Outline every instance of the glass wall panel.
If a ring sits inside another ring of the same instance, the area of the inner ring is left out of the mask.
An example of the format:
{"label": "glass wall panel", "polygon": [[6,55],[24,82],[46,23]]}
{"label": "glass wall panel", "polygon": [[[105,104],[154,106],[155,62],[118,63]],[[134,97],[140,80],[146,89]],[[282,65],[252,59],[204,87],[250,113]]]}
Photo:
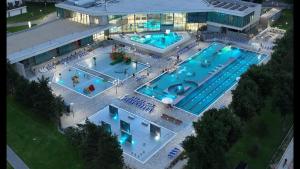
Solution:
{"label": "glass wall panel", "polygon": [[122,27],[120,26],[115,26],[109,29],[110,34],[111,33],[118,33],[122,32]]}
{"label": "glass wall panel", "polygon": [[161,24],[164,25],[172,25],[173,23],[173,13],[164,13],[166,14],[161,14]]}
{"label": "glass wall panel", "polygon": [[87,25],[88,25],[90,24],[89,15],[84,14],[77,12],[71,12],[70,20],[72,20],[72,21]]}
{"label": "glass wall panel", "polygon": [[136,31],[139,32],[147,31],[147,15],[145,14],[136,14],[135,17],[135,21]]}
{"label": "glass wall panel", "polygon": [[117,24],[121,23],[122,17],[122,15],[112,15],[108,16],[109,23],[112,24]]}
{"label": "glass wall panel", "polygon": [[68,53],[74,50],[75,48],[76,50],[79,46],[77,42],[78,41],[71,43],[58,48],[58,54],[61,55]]}
{"label": "glass wall panel", "polygon": [[104,31],[102,31],[93,35],[93,41],[95,41],[95,42],[104,40]]}
{"label": "glass wall panel", "polygon": [[244,17],[236,16],[222,13],[214,12],[209,12],[208,15],[207,20],[213,22],[227,25],[239,27],[243,27],[249,23],[250,23],[251,17],[253,20],[254,14],[254,12]]}
{"label": "glass wall panel", "polygon": [[192,13],[187,13],[187,22],[190,23],[205,23],[207,20],[207,12],[194,12]]}
{"label": "glass wall panel", "polygon": [[35,63],[35,64],[39,64],[47,61],[51,59],[56,56],[57,56],[56,50],[54,49],[52,50],[51,50],[47,52],[37,55],[34,57]]}
{"label": "glass wall panel", "polygon": [[123,22],[122,20],[123,24],[124,23],[122,26],[122,31],[125,32],[134,32],[135,30],[135,26],[134,15],[129,15],[126,17],[122,17]]}
{"label": "glass wall panel", "polygon": [[174,13],[174,30],[176,31],[185,30],[186,18],[186,14],[184,13]]}
{"label": "glass wall panel", "polygon": [[146,27],[148,31],[159,31],[160,29],[160,14],[148,14],[147,17],[147,22],[145,26]]}
{"label": "glass wall panel", "polygon": [[81,47],[87,45],[88,44],[92,44],[93,42],[93,36],[89,36],[80,40],[80,45]]}
{"label": "glass wall panel", "polygon": [[187,23],[186,26],[186,30],[189,31],[197,31],[199,27],[199,23]]}

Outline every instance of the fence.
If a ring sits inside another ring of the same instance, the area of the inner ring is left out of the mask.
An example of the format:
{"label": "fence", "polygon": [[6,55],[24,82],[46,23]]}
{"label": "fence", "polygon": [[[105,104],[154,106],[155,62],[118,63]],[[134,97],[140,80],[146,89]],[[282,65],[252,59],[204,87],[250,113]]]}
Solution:
{"label": "fence", "polygon": [[293,125],[292,125],[285,137],[277,149],[274,151],[273,156],[272,156],[268,166],[267,165],[266,169],[272,169],[277,166],[285,150],[292,139],[294,135],[293,129]]}

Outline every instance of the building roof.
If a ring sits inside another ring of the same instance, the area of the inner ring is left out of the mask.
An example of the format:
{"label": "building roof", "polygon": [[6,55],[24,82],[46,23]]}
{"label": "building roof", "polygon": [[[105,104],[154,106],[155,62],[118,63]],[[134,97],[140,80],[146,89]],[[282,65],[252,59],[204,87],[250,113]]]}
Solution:
{"label": "building roof", "polygon": [[239,16],[244,16],[255,10],[254,9],[260,4],[258,4],[247,2],[232,0],[209,0],[209,2],[205,0],[150,0],[107,0],[107,3],[101,2],[96,0],[92,3],[90,2],[84,5],[75,5],[75,3],[72,3],[73,0],[69,0],[55,5],[58,7],[87,14],[94,16],[109,15],[121,15],[145,13],[157,13],[180,12],[206,12],[213,11],[225,13],[232,14]]}
{"label": "building roof", "polygon": [[73,22],[66,19],[60,19],[38,26],[32,28],[26,31],[8,35],[7,38],[7,57],[11,63],[14,63],[31,57],[53,49],[77,40],[94,34],[103,30],[108,29],[111,25],[103,26],[89,26]]}
{"label": "building roof", "polygon": [[272,17],[276,14],[282,11],[280,10],[282,9],[276,8],[271,8],[270,10],[260,16],[263,18],[267,18],[268,19]]}

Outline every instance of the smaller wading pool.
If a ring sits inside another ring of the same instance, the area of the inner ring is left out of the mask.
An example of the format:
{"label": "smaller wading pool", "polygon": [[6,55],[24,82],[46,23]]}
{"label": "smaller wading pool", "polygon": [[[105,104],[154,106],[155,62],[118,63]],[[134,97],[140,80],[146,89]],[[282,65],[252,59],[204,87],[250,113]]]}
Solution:
{"label": "smaller wading pool", "polygon": [[137,74],[142,71],[149,67],[148,66],[142,63],[133,61],[128,64],[124,62],[119,63],[112,65],[111,64],[113,61],[108,53],[104,53],[106,54],[101,54],[93,58],[89,58],[79,62],[78,65],[82,66],[86,68],[111,77],[115,79],[125,80],[126,79],[132,76],[133,73]]}
{"label": "smaller wading pool", "polygon": [[72,67],[68,67],[62,71],[55,74],[53,78],[53,81],[58,84],[73,91],[90,98],[95,96],[99,94],[113,85],[113,84],[101,78],[88,73],[79,69]]}

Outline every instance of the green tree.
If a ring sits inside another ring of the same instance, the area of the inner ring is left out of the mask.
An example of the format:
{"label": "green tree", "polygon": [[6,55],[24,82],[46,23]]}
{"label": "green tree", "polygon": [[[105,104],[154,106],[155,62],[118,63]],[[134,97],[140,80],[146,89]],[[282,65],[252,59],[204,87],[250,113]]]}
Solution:
{"label": "green tree", "polygon": [[13,95],[14,94],[16,89],[16,85],[17,85],[20,78],[19,74],[17,74],[17,72],[13,69],[12,65],[7,62],[6,65],[6,75],[7,91],[6,93],[10,95]]}
{"label": "green tree", "polygon": [[6,93],[12,94],[18,102],[30,108],[34,112],[41,117],[48,119],[55,120],[53,121],[58,122],[59,118],[65,110],[65,106],[64,101],[61,96],[55,96],[52,92],[52,90],[48,84],[50,78],[46,78],[43,76],[36,81],[30,81],[19,75],[12,67],[8,62],[7,64],[7,82],[9,87],[7,88],[8,92]]}
{"label": "green tree", "polygon": [[282,73],[278,76],[278,80],[279,82],[275,85],[274,98],[274,105],[279,108],[279,110],[283,116],[294,111],[294,107],[293,102],[294,98],[294,94],[293,87],[294,89],[293,82],[293,78],[292,74],[285,72],[280,72]]}
{"label": "green tree", "polygon": [[62,113],[65,109],[64,103],[63,99],[59,96],[59,97],[54,96],[52,92],[52,90],[48,84],[49,80],[49,78],[45,78],[43,75],[41,78],[38,78],[38,82],[33,81],[30,83],[34,84],[36,83],[35,87],[33,87],[34,94],[32,92],[30,97],[33,103],[33,110],[37,113],[38,113],[44,117],[49,119],[56,120],[62,115]]}
{"label": "green tree", "polygon": [[266,66],[262,66],[254,65],[255,66],[251,66],[251,67],[246,73],[241,76],[244,78],[249,78],[253,80],[257,85],[260,91],[262,97],[264,98],[270,95],[272,90],[273,83],[273,74],[272,74],[270,69]]}
{"label": "green tree", "polygon": [[258,85],[252,79],[245,77],[242,76],[241,80],[240,80],[236,89],[232,91],[233,96],[232,101],[230,105],[230,107],[232,107],[234,113],[238,116],[244,121],[248,120],[257,114],[263,105],[263,99]]}
{"label": "green tree", "polygon": [[215,169],[226,168],[225,153],[235,142],[240,136],[241,132],[241,124],[239,119],[228,108],[218,110],[216,109],[211,109],[206,112],[203,116],[201,120],[193,123],[196,132],[196,136],[190,136],[185,139],[182,144],[184,148],[189,159],[188,161],[187,168],[192,169],[207,169],[205,168]]}
{"label": "green tree", "polygon": [[101,126],[98,126],[86,120],[86,124],[80,124],[77,128],[71,127],[67,128],[65,131],[67,137],[70,142],[81,151],[83,157],[86,162],[86,169],[122,169],[124,163],[122,154],[122,150],[116,136],[109,133]]}

